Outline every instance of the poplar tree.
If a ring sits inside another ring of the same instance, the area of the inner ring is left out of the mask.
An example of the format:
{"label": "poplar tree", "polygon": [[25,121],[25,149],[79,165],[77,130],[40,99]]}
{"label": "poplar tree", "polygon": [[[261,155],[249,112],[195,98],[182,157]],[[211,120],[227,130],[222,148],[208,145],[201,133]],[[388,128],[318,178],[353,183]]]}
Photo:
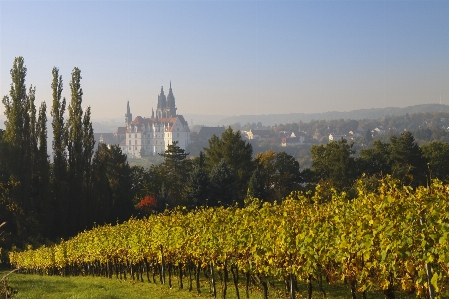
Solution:
{"label": "poplar tree", "polygon": [[32,182],[31,180],[33,171],[31,141],[30,114],[35,117],[35,109],[33,115],[34,101],[34,89],[30,88],[31,97],[27,96],[25,80],[27,72],[23,57],[17,57],[14,61],[13,66],[10,72],[12,81],[9,95],[5,96],[2,101],[5,107],[5,131],[3,135],[4,147],[4,151],[2,155],[5,160],[5,164],[8,175],[8,181],[14,182],[14,186],[10,192],[10,196],[12,201],[16,207],[15,216],[17,232],[16,236],[18,241],[24,242],[36,227],[34,215],[29,212],[33,212]]}
{"label": "poplar tree", "polygon": [[[10,179],[20,181],[24,173],[25,168],[23,164],[24,150],[23,138],[24,130],[24,116],[28,102],[26,91],[25,79],[27,71],[22,57],[17,57],[14,61],[13,67],[10,72],[12,80],[9,96],[5,96],[2,101],[5,107],[4,113],[6,117],[5,126],[5,131],[3,135],[3,139],[7,145],[6,152],[7,160],[6,158],[7,167],[11,175]],[[19,203],[22,203],[22,199],[19,199]]]}
{"label": "poplar tree", "polygon": [[82,129],[83,129],[83,158],[82,162],[83,168],[84,180],[83,184],[84,189],[84,193],[82,197],[81,196],[83,210],[84,209],[82,217],[79,217],[79,227],[83,228],[91,225],[89,220],[91,212],[94,207],[91,203],[92,199],[91,189],[92,181],[92,159],[94,151],[95,142],[94,138],[94,134],[91,121],[91,108],[87,107],[83,117]]}
{"label": "poplar tree", "polygon": [[43,224],[44,231],[47,236],[53,236],[53,215],[55,214],[53,208],[53,201],[50,195],[50,166],[47,151],[47,117],[46,112],[47,108],[45,102],[42,103],[39,109],[39,114],[36,127],[36,135],[38,142],[38,146],[36,158],[38,185],[37,185],[39,197],[38,196],[39,204],[38,204],[41,223]]}
{"label": "poplar tree", "polygon": [[62,97],[63,85],[62,76],[59,75],[59,69],[54,67],[52,71],[53,79],[51,84],[53,100],[51,114],[52,118],[53,138],[52,146],[53,152],[53,168],[51,185],[53,192],[53,196],[52,200],[58,213],[54,220],[55,222],[55,232],[56,236],[63,237],[68,228],[67,218],[69,203],[66,190],[67,190],[67,165],[66,138],[67,134],[65,129],[64,118],[64,114],[66,107],[66,99]]}
{"label": "poplar tree", "polygon": [[83,123],[82,98],[83,92],[80,84],[81,76],[81,72],[76,66],[72,72],[72,79],[70,83],[71,93],[71,101],[68,108],[69,114],[69,118],[66,125],[68,160],[68,182],[70,193],[69,192],[68,212],[67,219],[69,223],[69,227],[68,231],[69,235],[75,234],[78,230],[79,217],[82,217],[84,206],[82,206],[83,188],[84,177],[83,148]]}
{"label": "poplar tree", "polygon": [[29,188],[29,197],[30,201],[29,206],[31,209],[30,211],[39,213],[39,203],[36,201],[38,196],[39,180],[37,176],[38,167],[37,162],[37,153],[38,149],[37,145],[36,124],[35,89],[32,85],[29,89],[27,97],[28,97],[27,105],[25,108],[25,113],[23,114],[24,122],[23,138],[25,155],[24,156],[24,163],[28,166],[27,185]]}

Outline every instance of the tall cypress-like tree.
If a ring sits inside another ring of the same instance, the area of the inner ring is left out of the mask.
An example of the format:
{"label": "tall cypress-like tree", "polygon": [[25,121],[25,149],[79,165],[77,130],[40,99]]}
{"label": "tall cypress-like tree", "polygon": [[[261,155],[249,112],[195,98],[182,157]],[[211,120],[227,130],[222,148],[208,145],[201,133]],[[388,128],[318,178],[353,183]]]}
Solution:
{"label": "tall cypress-like tree", "polygon": [[15,216],[17,232],[17,241],[22,242],[26,241],[31,235],[35,236],[38,232],[36,222],[36,216],[34,213],[35,204],[32,179],[34,171],[33,157],[34,149],[32,145],[31,136],[35,136],[35,132],[31,132],[31,123],[35,124],[34,89],[30,87],[30,96],[27,95],[26,88],[25,79],[27,72],[23,57],[17,57],[14,61],[13,66],[10,72],[12,81],[9,96],[3,97],[3,103],[5,107],[5,115],[7,119],[5,122],[5,130],[3,137],[4,146],[2,155],[5,160],[5,164],[8,175],[8,181],[12,181],[16,183],[10,192],[10,196],[17,210]]}
{"label": "tall cypress-like tree", "polygon": [[[24,138],[24,114],[27,113],[26,108],[28,105],[28,99],[26,91],[25,79],[27,71],[22,57],[17,57],[14,61],[13,67],[10,72],[12,80],[9,96],[5,96],[2,101],[5,107],[5,111],[4,113],[7,119],[5,122],[5,131],[3,135],[3,140],[6,144],[5,153],[5,158],[8,171],[10,174],[10,179],[16,181],[21,182],[25,173],[26,166],[24,162],[25,151],[23,142]],[[19,195],[16,199],[18,204],[22,206],[24,198]]]}
{"label": "tall cypress-like tree", "polygon": [[52,237],[54,233],[53,230],[53,215],[55,214],[53,208],[54,205],[49,191],[50,187],[50,166],[47,151],[47,126],[46,103],[43,101],[40,107],[38,119],[36,127],[36,134],[38,142],[38,148],[36,158],[38,185],[38,193],[40,221],[43,227],[46,236]]}
{"label": "tall cypress-like tree", "polygon": [[83,182],[84,184],[84,174],[85,166],[83,162],[84,155],[83,146],[83,122],[82,97],[83,93],[80,82],[81,80],[81,72],[76,66],[72,72],[72,79],[70,83],[71,93],[71,101],[68,108],[69,114],[69,118],[66,125],[67,139],[68,163],[68,177],[69,193],[68,212],[67,219],[69,223],[69,227],[67,233],[70,235],[77,233],[80,228],[78,225],[80,217],[84,217],[83,213],[84,206],[82,204],[84,193]]}
{"label": "tall cypress-like tree", "polygon": [[69,200],[67,190],[67,154],[66,149],[67,137],[67,133],[65,129],[64,115],[66,108],[66,99],[62,97],[63,85],[62,76],[59,75],[59,69],[54,67],[52,71],[53,79],[51,84],[53,100],[51,114],[52,118],[53,138],[52,146],[53,152],[53,158],[52,179],[51,184],[53,192],[53,196],[52,200],[58,213],[54,220],[54,236],[64,237],[68,229],[67,215],[68,215]]}
{"label": "tall cypress-like tree", "polygon": [[84,210],[82,217],[79,217],[79,227],[83,228],[91,225],[89,220],[92,208],[94,208],[91,202],[92,200],[91,188],[92,184],[91,178],[92,172],[92,158],[93,156],[95,143],[93,130],[91,120],[91,109],[89,105],[86,110],[83,117],[83,155],[84,181],[83,183],[84,187],[84,193],[82,197],[82,206]]}
{"label": "tall cypress-like tree", "polygon": [[[24,143],[25,143],[24,147],[26,151],[25,157],[26,159],[26,164],[28,164],[30,179],[31,184],[29,185],[30,189],[30,197],[31,201],[30,206],[32,208],[32,212],[39,214],[40,212],[40,205],[37,201],[39,196],[38,157],[38,148],[37,125],[36,115],[35,98],[35,87],[31,86],[28,92],[28,104],[26,108],[29,112],[24,114]],[[30,146],[25,146],[28,144]]]}

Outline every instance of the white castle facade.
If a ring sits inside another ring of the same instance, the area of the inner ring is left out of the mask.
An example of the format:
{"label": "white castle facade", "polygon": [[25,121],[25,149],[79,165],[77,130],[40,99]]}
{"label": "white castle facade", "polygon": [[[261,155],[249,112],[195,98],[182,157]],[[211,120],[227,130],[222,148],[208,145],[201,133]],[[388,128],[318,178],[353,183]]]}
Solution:
{"label": "white castle facade", "polygon": [[133,120],[128,100],[127,107],[127,112],[125,115],[125,127],[119,127],[115,135],[121,140],[119,145],[123,153],[131,157],[139,158],[145,156],[156,155],[165,151],[168,146],[176,142],[179,147],[185,150],[190,142],[190,132],[188,124],[182,115],[177,115],[176,112],[175,98],[173,94],[170,81],[170,87],[168,95],[166,97],[162,86],[158,99],[156,114],[153,110],[150,118],[138,116]]}

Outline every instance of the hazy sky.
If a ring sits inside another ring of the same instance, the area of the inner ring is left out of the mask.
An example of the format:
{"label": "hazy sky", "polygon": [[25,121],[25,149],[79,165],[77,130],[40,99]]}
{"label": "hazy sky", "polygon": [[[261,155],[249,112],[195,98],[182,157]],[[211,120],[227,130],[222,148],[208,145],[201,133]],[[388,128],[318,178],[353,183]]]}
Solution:
{"label": "hazy sky", "polygon": [[81,68],[84,107],[91,105],[94,118],[109,117],[123,117],[129,99],[133,115],[150,116],[152,107],[156,108],[158,94],[162,84],[167,92],[171,80],[179,114],[216,114],[227,115],[341,111],[373,107],[404,106],[439,102],[441,92],[444,105],[449,103],[449,1],[6,1],[0,0],[0,96],[8,94],[11,81],[9,73],[15,56],[23,56],[28,69],[27,84],[37,86],[37,101],[45,101],[51,109],[51,69],[58,66],[64,81],[64,94],[69,101],[71,73],[74,66]]}

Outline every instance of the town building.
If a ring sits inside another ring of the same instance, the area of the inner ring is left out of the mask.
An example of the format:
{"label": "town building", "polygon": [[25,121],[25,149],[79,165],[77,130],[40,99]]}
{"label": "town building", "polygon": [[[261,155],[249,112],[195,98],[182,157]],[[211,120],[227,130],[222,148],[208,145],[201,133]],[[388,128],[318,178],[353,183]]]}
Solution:
{"label": "town building", "polygon": [[346,135],[342,134],[334,134],[330,133],[328,139],[329,137],[329,141],[337,141],[342,139],[346,139]]}
{"label": "town building", "polygon": [[207,141],[214,135],[218,136],[216,137],[221,137],[221,136],[225,131],[225,127],[223,126],[219,126],[217,127],[201,127],[199,132],[198,135],[198,141],[202,142]]}
{"label": "town building", "polygon": [[285,147],[288,146],[295,146],[304,143],[306,135],[304,132],[299,132],[295,133],[295,132],[282,131],[280,132],[281,140],[281,146]]}
{"label": "town building", "polygon": [[260,141],[265,139],[273,137],[273,132],[270,130],[254,129],[252,129],[248,132],[247,133],[248,139],[253,140],[253,139],[260,140]]}

